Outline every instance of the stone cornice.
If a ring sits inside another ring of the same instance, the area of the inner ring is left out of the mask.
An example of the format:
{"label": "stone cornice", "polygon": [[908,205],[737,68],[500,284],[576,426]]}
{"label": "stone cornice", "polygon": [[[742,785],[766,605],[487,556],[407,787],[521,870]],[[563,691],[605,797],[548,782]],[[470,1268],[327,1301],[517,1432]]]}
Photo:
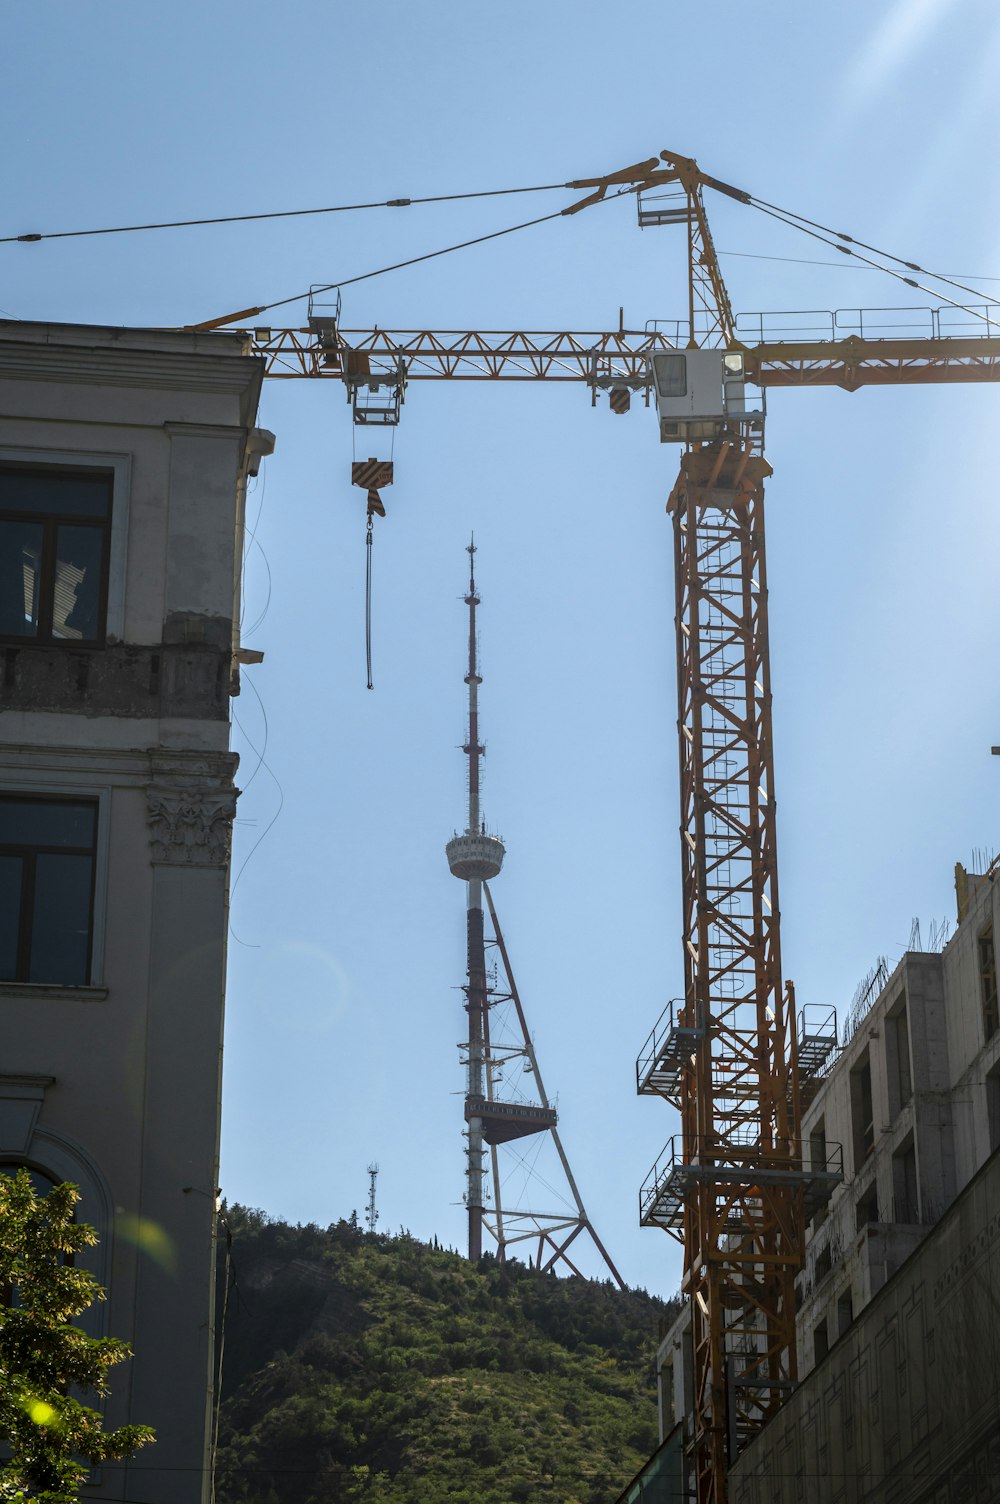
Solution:
{"label": "stone cornice", "polygon": [[[18,325],[0,324],[0,379],[64,383],[191,392],[215,392],[240,396],[242,414],[248,426],[252,422],[265,370],[264,358],[248,354],[249,342],[237,336],[225,336],[229,349],[210,343],[212,336],[186,335],[171,331],[150,332],[147,345],[134,343],[142,331],[53,325],[50,338],[43,340],[18,337]],[[183,348],[169,348],[175,338]],[[105,421],[115,421],[112,413]]]}
{"label": "stone cornice", "polygon": [[210,781],[232,781],[239,761],[238,755],[232,752],[197,749],[121,749],[112,747],[76,748],[62,746],[17,744],[0,747],[0,779],[14,771],[26,774],[29,781],[45,771],[78,773],[90,777],[106,774],[117,780],[127,778],[129,782],[146,784],[152,779]]}

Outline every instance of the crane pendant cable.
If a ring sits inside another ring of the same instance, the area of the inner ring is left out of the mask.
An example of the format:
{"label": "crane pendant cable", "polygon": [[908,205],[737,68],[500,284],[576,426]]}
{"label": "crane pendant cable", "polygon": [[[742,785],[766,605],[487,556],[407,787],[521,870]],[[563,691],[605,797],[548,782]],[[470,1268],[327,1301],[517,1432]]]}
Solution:
{"label": "crane pendant cable", "polygon": [[372,665],[371,617],[372,589],[373,513],[370,509],[367,516],[366,549],[365,605],[365,622],[367,685],[368,690],[373,690]]}

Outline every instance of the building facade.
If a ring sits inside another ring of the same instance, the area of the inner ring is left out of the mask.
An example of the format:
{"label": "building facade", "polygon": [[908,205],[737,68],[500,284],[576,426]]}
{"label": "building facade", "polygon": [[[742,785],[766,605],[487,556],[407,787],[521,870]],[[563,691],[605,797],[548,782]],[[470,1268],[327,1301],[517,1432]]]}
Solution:
{"label": "building facade", "polygon": [[158,1440],[130,1462],[94,1471],[87,1496],[163,1504],[207,1497],[213,1360],[213,1284],[230,845],[236,759],[229,749],[229,695],[238,690],[240,577],[245,484],[274,440],[254,427],[263,369],[240,336],[18,323],[0,323],[0,988],[5,1047],[0,1072],[0,1169],[28,1165],[40,1187],[70,1179],[82,1190],[79,1214],[101,1237],[88,1259],[110,1296],[86,1315],[94,1335],[106,1331],[133,1344],[134,1359],[113,1372],[105,1423],[154,1425]]}
{"label": "building facade", "polygon": [[[796,1282],[799,1387],[785,1407],[735,1461],[731,1482],[733,1504],[817,1499],[909,1501],[1000,1498],[1000,1266],[994,1253],[1000,1192],[1000,1044],[995,939],[1000,930],[1000,871],[979,875],[956,869],[959,923],[941,952],[907,952],[890,976],[884,968],[851,1015],[840,1046],[834,1029],[800,1037],[800,1054],[811,1068],[803,1072],[803,1151],[816,1175],[808,1203],[806,1262]],[[692,1402],[689,1320],[685,1312],[664,1339],[659,1354],[661,1436],[687,1424]],[[991,1492],[948,1492],[980,1471],[993,1455]],[[853,1450],[856,1436],[864,1438],[864,1453]]]}

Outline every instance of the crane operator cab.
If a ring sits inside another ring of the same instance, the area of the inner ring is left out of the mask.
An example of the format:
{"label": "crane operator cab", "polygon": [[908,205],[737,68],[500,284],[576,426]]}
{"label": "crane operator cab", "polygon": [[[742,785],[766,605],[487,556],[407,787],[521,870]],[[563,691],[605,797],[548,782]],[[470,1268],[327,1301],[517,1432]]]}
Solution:
{"label": "crane operator cab", "polygon": [[661,442],[704,441],[726,436],[748,436],[762,433],[764,421],[763,392],[760,393],[760,407],[750,410],[747,401],[743,353],[714,348],[657,352],[650,357],[660,426]]}

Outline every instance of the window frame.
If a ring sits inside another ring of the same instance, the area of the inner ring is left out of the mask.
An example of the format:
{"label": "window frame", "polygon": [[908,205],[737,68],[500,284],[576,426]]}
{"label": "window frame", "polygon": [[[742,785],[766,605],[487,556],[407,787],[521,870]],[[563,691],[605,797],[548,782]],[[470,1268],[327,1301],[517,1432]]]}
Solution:
{"label": "window frame", "polygon": [[11,980],[0,982],[0,989],[8,994],[13,990],[48,992],[55,989],[69,993],[103,987],[104,981],[110,824],[111,788],[107,786],[53,783],[22,783],[0,779],[0,796],[45,802],[90,803],[95,806],[95,825],[91,890],[91,914],[88,967],[86,980],[78,983],[58,983]]}
{"label": "window frame", "polygon": [[98,638],[89,640],[4,634],[0,639],[3,646],[39,646],[61,650],[101,648],[124,638],[125,596],[131,456],[120,451],[61,450],[0,446],[0,467],[84,473],[97,470],[109,474],[111,481],[110,508],[104,553]]}

